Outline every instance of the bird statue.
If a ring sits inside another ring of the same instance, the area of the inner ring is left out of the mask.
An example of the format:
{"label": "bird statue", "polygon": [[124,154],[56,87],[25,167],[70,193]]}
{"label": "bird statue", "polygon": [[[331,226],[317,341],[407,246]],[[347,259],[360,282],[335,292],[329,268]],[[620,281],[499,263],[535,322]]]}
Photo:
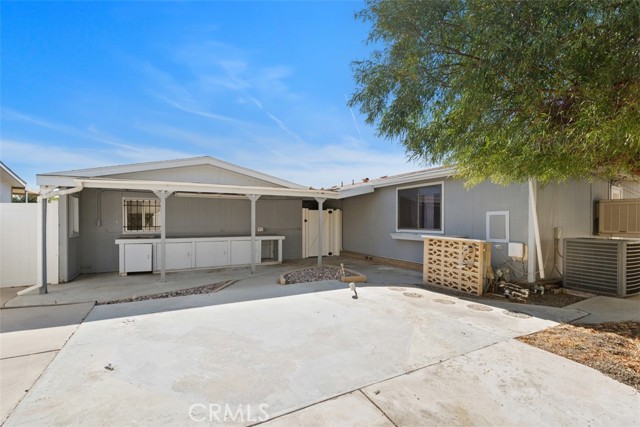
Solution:
{"label": "bird statue", "polygon": [[349,283],[349,287],[354,293],[355,294],[351,297],[354,299],[358,299],[358,297],[355,283],[354,282],[350,282],[352,283]]}

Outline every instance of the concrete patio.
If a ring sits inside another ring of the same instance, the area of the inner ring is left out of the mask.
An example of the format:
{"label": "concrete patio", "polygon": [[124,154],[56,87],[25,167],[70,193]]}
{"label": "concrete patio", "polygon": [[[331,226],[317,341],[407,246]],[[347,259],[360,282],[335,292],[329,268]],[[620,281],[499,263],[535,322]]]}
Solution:
{"label": "concrete patio", "polygon": [[[582,365],[513,340],[518,336],[595,315],[601,319],[619,312],[618,303],[586,304],[578,308],[555,308],[447,296],[415,287],[421,280],[421,273],[349,258],[332,259],[369,276],[369,283],[359,286],[358,299],[354,299],[346,284],[332,281],[283,286],[276,284],[279,274],[304,265],[305,261],[262,268],[253,276],[245,268],[171,274],[168,287],[189,287],[235,279],[235,284],[215,293],[92,307],[94,303],[0,309],[2,356],[0,367],[3,418],[8,416],[5,426],[50,425],[224,425],[315,426],[514,425],[639,425],[640,397],[637,391]],[[115,299],[158,290],[157,276],[143,275],[125,277],[102,275],[82,278],[74,288],[58,289],[48,295],[21,296],[8,302],[27,305],[49,297],[87,299]],[[624,304],[633,313],[633,305]]]}

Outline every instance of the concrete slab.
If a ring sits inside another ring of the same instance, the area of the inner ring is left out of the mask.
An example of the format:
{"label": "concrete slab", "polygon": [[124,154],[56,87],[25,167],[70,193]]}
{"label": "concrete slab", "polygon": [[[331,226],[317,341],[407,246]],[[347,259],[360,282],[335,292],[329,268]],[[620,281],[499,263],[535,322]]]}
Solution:
{"label": "concrete slab", "polygon": [[640,395],[635,389],[617,382],[590,368],[514,340],[509,340],[384,382],[367,387],[362,391],[398,426],[438,425],[455,426],[530,426],[551,425],[578,426],[640,426]]}
{"label": "concrete slab", "polygon": [[56,355],[56,351],[36,354],[0,360],[0,397],[0,425],[6,419],[11,412],[25,395]]}
{"label": "concrete slab", "polygon": [[374,405],[369,401],[361,391],[355,391],[329,400],[267,422],[261,425],[265,427],[297,427],[301,426],[312,427],[390,427],[394,426],[386,416]]}
{"label": "concrete slab", "polygon": [[19,291],[26,289],[28,287],[3,287],[5,288],[0,288],[0,307],[4,307],[5,303],[12,299],[16,297]]}
{"label": "concrete slab", "polygon": [[636,298],[623,299],[611,297],[599,296],[572,304],[566,307],[570,309],[579,309],[589,314],[574,323],[593,323],[608,322],[627,321],[631,320],[640,322],[640,299]]}
{"label": "concrete slab", "polygon": [[5,309],[0,310],[0,359],[51,351],[60,349],[74,332],[93,307],[93,303],[85,303],[48,307],[32,307]]}
{"label": "concrete slab", "polygon": [[[389,378],[524,334],[553,326],[555,322],[532,317],[522,318],[505,315],[503,310],[482,311],[468,307],[468,302],[417,289],[404,292],[382,287],[361,287],[358,300],[352,299],[349,289],[322,290],[322,286],[337,286],[332,283],[301,285],[289,289],[304,293],[283,298],[273,298],[188,308],[188,304],[196,304],[225,295],[231,299],[247,294],[249,288],[258,293],[259,283],[254,277],[232,293],[234,286],[197,302],[191,297],[96,307],[61,351],[35,386],[7,421],[7,426],[48,425],[182,425],[190,422],[189,412],[193,405],[268,405],[268,416],[275,417]],[[113,370],[104,369],[110,364]]]}

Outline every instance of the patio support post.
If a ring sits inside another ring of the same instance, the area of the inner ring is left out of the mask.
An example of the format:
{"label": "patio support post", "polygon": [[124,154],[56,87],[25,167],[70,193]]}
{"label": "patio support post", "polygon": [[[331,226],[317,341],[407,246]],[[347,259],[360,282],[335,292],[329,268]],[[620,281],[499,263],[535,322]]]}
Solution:
{"label": "patio support post", "polygon": [[317,240],[318,248],[317,247],[318,253],[318,267],[322,266],[323,244],[323,204],[327,198],[314,198],[318,203],[318,236]]}
{"label": "patio support post", "polygon": [[251,203],[251,273],[255,274],[256,265],[257,261],[256,232],[256,203],[260,196],[258,195],[247,195],[247,197]]}
{"label": "patio support post", "polygon": [[47,208],[48,200],[45,196],[40,198],[42,212],[41,219],[41,264],[41,286],[39,289],[39,294],[48,294],[47,283]]}
{"label": "patio support post", "polygon": [[160,264],[160,282],[166,282],[166,201],[167,197],[171,195],[171,192],[164,190],[153,191],[160,200],[160,221],[161,235],[160,254],[159,258]]}

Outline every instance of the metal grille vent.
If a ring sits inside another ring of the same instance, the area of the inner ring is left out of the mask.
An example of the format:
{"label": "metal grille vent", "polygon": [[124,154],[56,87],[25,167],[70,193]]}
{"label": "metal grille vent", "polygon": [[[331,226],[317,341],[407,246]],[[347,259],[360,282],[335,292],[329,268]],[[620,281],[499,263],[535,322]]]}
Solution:
{"label": "metal grille vent", "polygon": [[601,239],[576,238],[564,240],[564,287],[599,294],[624,296],[640,294],[640,241]]}

